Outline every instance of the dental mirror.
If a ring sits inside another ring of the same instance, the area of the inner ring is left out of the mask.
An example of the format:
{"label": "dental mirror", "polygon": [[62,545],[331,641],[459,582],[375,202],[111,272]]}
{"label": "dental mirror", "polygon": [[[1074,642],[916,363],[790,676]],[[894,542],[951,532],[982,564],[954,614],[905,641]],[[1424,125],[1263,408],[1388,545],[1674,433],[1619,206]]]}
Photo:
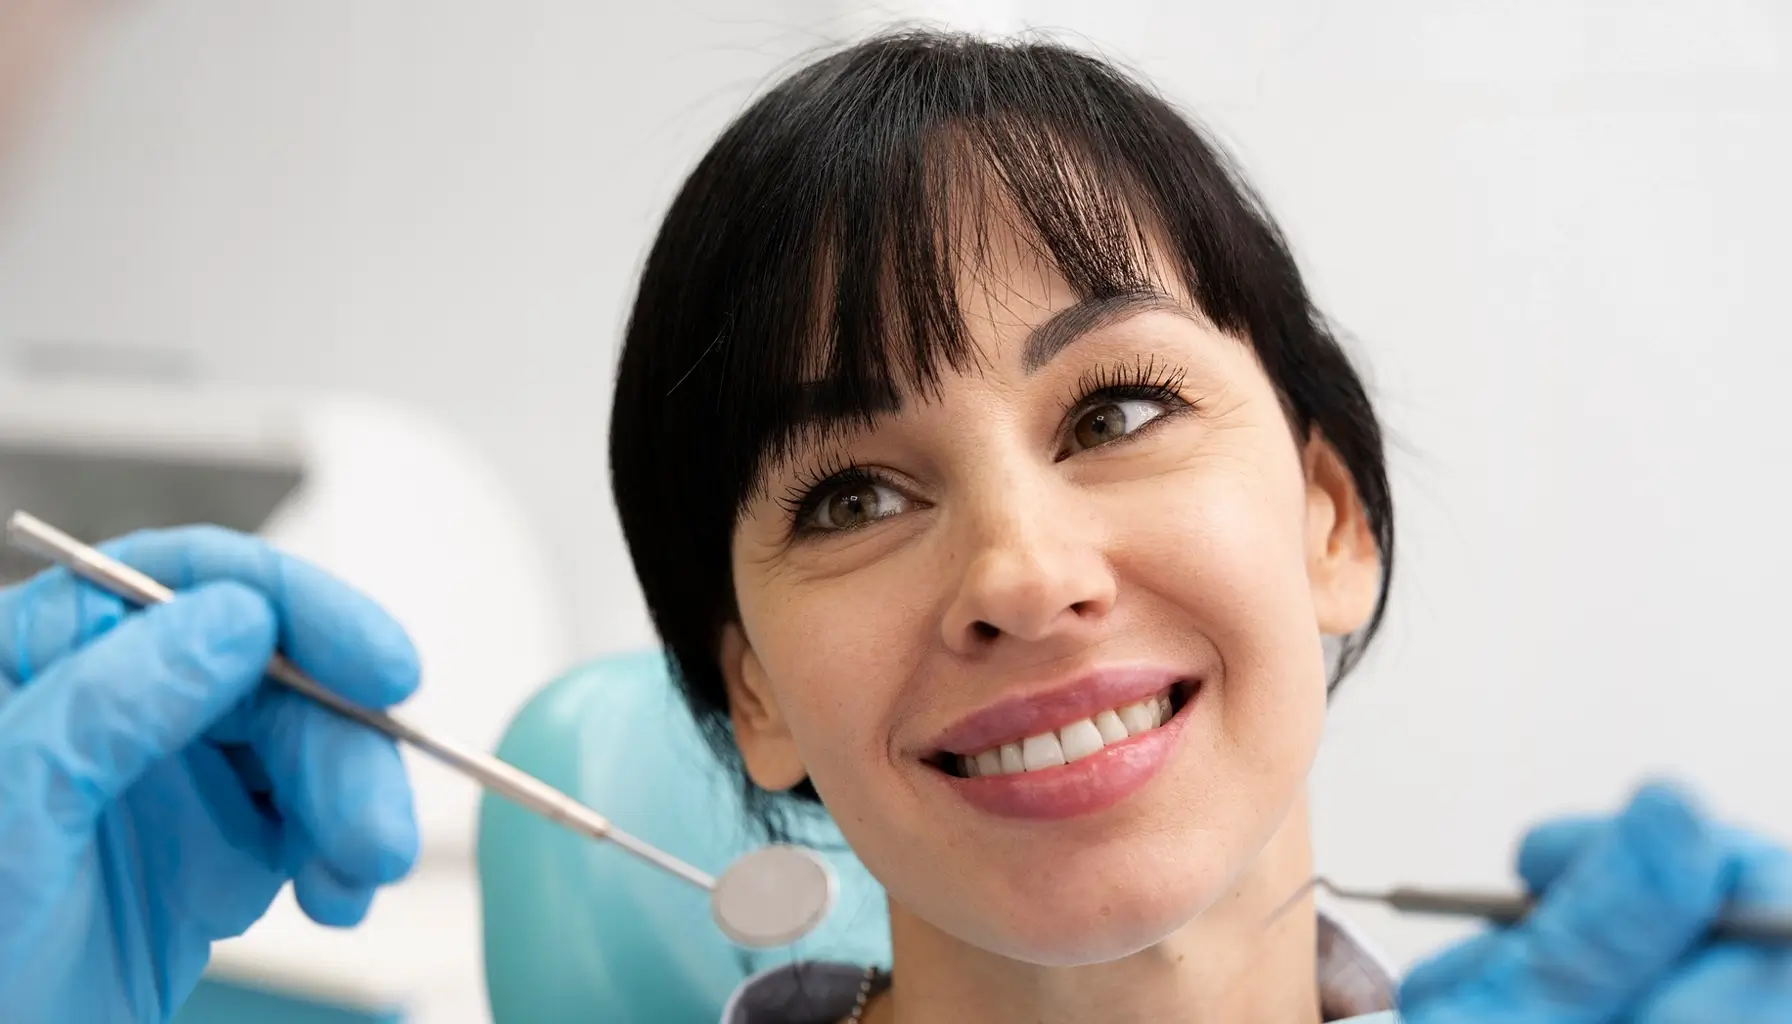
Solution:
{"label": "dental mirror", "polygon": [[[490,755],[421,730],[396,715],[360,707],[313,680],[278,653],[267,668],[267,676],[342,715],[427,754],[494,793],[579,834],[616,845],[632,855],[710,894],[711,917],[732,942],[754,948],[771,948],[795,942],[820,925],[831,912],[838,884],[829,863],[807,848],[783,844],[762,847],[739,858],[718,879],[614,826],[608,819],[542,781]],[[175,593],[155,580],[26,513],[14,512],[7,524],[7,543],[56,563],[123,600],[142,606],[169,602]]]}
{"label": "dental mirror", "polygon": [[810,933],[826,919],[836,899],[838,885],[831,867],[813,851],[799,846],[779,844],[759,848],[737,859],[720,877],[711,892],[711,914],[720,929],[735,943],[756,948],[784,946]]}

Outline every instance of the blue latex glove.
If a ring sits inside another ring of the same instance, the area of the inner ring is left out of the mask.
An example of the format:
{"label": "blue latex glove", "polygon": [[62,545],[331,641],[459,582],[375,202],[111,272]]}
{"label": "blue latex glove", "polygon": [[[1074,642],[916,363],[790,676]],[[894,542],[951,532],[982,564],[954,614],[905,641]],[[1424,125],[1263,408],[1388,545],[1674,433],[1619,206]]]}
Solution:
{"label": "blue latex glove", "polygon": [[1792,910],[1792,853],[1745,833],[1711,824],[1685,798],[1664,786],[1643,789],[1616,820],[1561,820],[1530,833],[1519,855],[1519,871],[1532,892],[1542,894],[1538,908],[1521,924],[1472,940],[1415,969],[1401,989],[1401,1011],[1404,1024],[1499,1024],[1590,1024],[1594,1022],[1740,1024],[1792,1022],[1792,950],[1708,942],[1705,935],[1714,917],[1730,905]]}
{"label": "blue latex glove", "polygon": [[363,918],[376,887],[403,877],[415,859],[418,841],[408,781],[393,743],[260,679],[275,644],[316,679],[359,703],[380,708],[406,698],[418,682],[418,657],[402,629],[368,600],[322,572],[247,537],[208,527],[136,534],[104,549],[182,593],[169,604],[138,612],[58,568],[0,593],[0,1018],[21,1021],[167,1021],[192,991],[208,959],[211,941],[240,934],[262,915],[289,878],[303,910],[320,923],[347,926]]}

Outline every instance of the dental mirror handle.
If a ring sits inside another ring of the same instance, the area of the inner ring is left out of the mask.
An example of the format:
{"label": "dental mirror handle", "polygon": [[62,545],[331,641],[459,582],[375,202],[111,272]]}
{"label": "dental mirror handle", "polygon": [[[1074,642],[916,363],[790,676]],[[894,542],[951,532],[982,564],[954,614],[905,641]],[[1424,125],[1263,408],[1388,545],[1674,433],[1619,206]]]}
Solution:
{"label": "dental mirror handle", "polygon": [[1402,913],[1475,917],[1500,925],[1512,925],[1523,919],[1533,908],[1533,901],[1524,896],[1498,893],[1422,889],[1411,887],[1399,887],[1386,892],[1380,902]]}
{"label": "dental mirror handle", "polygon": [[[553,822],[590,837],[611,842],[649,864],[711,893],[718,886],[714,877],[613,826],[607,819],[538,779],[490,755],[422,731],[396,715],[360,707],[313,680],[278,653],[266,668],[268,677],[343,716],[426,753],[489,790]],[[124,600],[143,606],[167,603],[175,594],[157,581],[24,512],[14,512],[7,524],[7,540],[14,546],[64,566],[74,574]]]}
{"label": "dental mirror handle", "polygon": [[[1399,887],[1381,892],[1354,891],[1326,885],[1327,889],[1342,898],[1375,901],[1405,913],[1478,918],[1500,925],[1516,924],[1535,909],[1535,900],[1527,896],[1463,890],[1436,890],[1413,887]],[[1780,946],[1792,946],[1792,914],[1732,908],[1719,917],[1710,930],[1710,936],[1716,940]]]}

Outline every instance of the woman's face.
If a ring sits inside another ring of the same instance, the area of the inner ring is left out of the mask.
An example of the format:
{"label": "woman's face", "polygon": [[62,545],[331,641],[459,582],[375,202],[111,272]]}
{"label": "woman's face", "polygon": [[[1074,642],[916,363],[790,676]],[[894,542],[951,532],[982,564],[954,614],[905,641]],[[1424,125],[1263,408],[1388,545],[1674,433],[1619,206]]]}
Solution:
{"label": "woman's face", "polygon": [[960,301],[981,365],[862,428],[808,446],[774,467],[737,528],[732,554],[741,624],[729,630],[722,650],[737,737],[754,781],[773,790],[810,778],[854,850],[903,910],[971,945],[1030,962],[1061,965],[1113,959],[1155,943],[1217,903],[1243,876],[1300,801],[1321,732],[1326,686],[1320,636],[1353,631],[1371,614],[1378,582],[1376,553],[1348,477],[1323,439],[1295,438],[1276,394],[1247,344],[1208,325],[1180,291],[1087,303],[1012,237],[960,283]]}

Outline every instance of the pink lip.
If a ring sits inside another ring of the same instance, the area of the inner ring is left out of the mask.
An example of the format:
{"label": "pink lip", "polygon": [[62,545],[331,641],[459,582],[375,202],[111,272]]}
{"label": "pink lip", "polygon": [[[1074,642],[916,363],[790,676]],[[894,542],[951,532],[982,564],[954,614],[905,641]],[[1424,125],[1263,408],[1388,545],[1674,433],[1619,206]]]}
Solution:
{"label": "pink lip", "polygon": [[1105,748],[1092,755],[1061,766],[1014,774],[968,778],[937,774],[971,805],[999,817],[1033,820],[1059,820],[1091,814],[1113,807],[1145,787],[1169,760],[1199,698],[1199,687],[1169,723]]}
{"label": "pink lip", "polygon": [[[1006,743],[1049,732],[1076,721],[1153,696],[1188,678],[1165,668],[1150,666],[1131,666],[1098,670],[1042,693],[1018,695],[1004,699],[974,713],[945,730],[931,745],[931,753],[973,755]],[[1117,750],[1129,744],[1131,740],[1108,749]]]}

